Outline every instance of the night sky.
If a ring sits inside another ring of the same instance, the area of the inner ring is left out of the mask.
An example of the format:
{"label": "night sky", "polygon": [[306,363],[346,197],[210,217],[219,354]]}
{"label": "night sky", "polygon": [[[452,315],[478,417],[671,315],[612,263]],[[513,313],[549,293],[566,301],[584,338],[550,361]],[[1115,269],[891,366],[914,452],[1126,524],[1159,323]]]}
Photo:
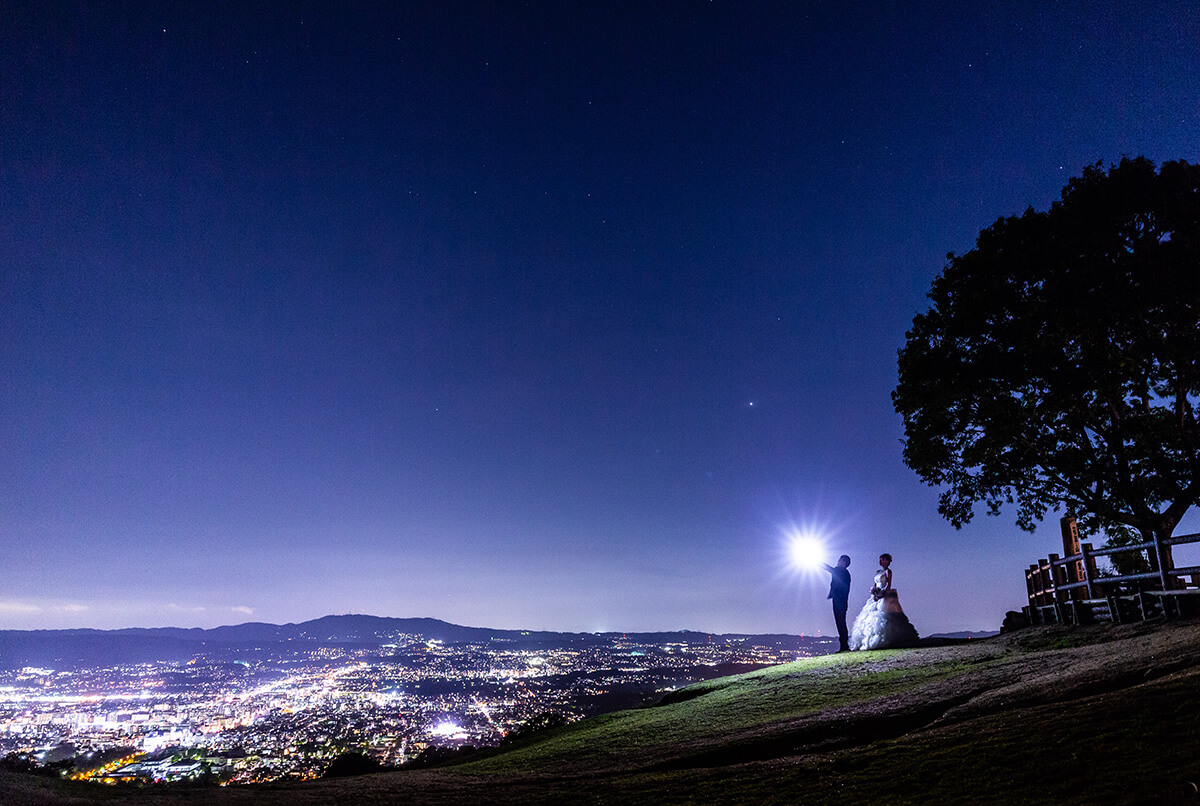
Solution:
{"label": "night sky", "polygon": [[902,603],[921,633],[994,628],[1024,601],[1023,567],[1060,548],[1056,519],[1029,536],[1015,528],[1015,510],[953,530],[936,512],[937,495],[901,463],[901,421],[890,406],[898,349],[948,251],[964,252],[996,217],[1045,208],[1085,165],[1142,154],[1156,161],[1200,158],[1200,11],[1194,3],[451,3],[7,3],[0,22],[0,628],[178,626],[298,621],[338,612],[435,617],[469,625],[539,629],[829,633],[828,577],[788,569],[786,534],[814,529],[853,560],[852,612],[865,600],[878,553],[889,550]]}

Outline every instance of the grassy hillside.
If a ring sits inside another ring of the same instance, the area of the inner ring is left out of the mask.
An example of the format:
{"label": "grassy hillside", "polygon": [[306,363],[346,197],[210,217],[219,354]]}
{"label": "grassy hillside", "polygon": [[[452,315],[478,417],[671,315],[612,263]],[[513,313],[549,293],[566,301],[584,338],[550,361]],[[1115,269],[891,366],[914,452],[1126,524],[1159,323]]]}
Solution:
{"label": "grassy hillside", "polygon": [[506,752],[451,767],[382,774],[309,784],[197,791],[151,789],[127,793],[10,776],[0,779],[0,803],[14,804],[121,802],[187,804],[375,804],[562,803],[731,804],[754,803],[1125,803],[1200,804],[1200,622],[1037,629],[960,645],[820,657],[700,684],[676,692],[659,706],[607,715],[534,736]]}

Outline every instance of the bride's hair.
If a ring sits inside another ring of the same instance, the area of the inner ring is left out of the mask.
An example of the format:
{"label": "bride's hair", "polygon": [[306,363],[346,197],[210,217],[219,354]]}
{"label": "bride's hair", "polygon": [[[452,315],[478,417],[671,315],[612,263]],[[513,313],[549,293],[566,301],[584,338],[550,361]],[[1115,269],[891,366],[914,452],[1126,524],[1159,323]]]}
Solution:
{"label": "bride's hair", "polygon": [[885,553],[880,555],[881,560],[885,559],[890,563],[893,559],[891,555],[887,553]]}

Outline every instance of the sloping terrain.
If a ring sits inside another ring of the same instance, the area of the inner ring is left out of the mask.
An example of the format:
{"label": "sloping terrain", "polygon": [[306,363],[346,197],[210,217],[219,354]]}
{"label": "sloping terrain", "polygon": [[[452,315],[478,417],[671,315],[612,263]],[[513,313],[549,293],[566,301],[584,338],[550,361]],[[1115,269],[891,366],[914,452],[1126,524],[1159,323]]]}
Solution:
{"label": "sloping terrain", "polygon": [[1200,804],[1200,621],[1077,628],[1046,627],[950,646],[825,656],[698,684],[673,693],[662,705],[603,716],[535,736],[505,752],[454,766],[300,784],[199,790],[155,788],[123,791],[14,776],[0,777],[0,802],[5,804],[130,803],[163,804],[356,804],[705,803],[1115,803]]}

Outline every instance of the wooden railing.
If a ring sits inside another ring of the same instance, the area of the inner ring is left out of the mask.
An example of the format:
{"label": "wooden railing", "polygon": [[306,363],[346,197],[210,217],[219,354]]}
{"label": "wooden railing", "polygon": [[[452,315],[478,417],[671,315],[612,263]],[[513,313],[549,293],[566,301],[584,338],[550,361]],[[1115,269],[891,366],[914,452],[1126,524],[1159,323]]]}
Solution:
{"label": "wooden railing", "polygon": [[[1171,550],[1172,546],[1200,542],[1200,533],[1167,538],[1122,547],[1095,549],[1088,543],[1080,543],[1074,518],[1062,518],[1063,544],[1069,555],[1051,554],[1028,567],[1025,573],[1029,605],[1023,608],[1027,623],[1067,622],[1082,623],[1097,620],[1124,621],[1155,616],[1178,616],[1200,609],[1200,566],[1174,567]],[[1102,575],[1097,571],[1096,558],[1125,553],[1139,553],[1147,551],[1155,570],[1141,573]]]}

